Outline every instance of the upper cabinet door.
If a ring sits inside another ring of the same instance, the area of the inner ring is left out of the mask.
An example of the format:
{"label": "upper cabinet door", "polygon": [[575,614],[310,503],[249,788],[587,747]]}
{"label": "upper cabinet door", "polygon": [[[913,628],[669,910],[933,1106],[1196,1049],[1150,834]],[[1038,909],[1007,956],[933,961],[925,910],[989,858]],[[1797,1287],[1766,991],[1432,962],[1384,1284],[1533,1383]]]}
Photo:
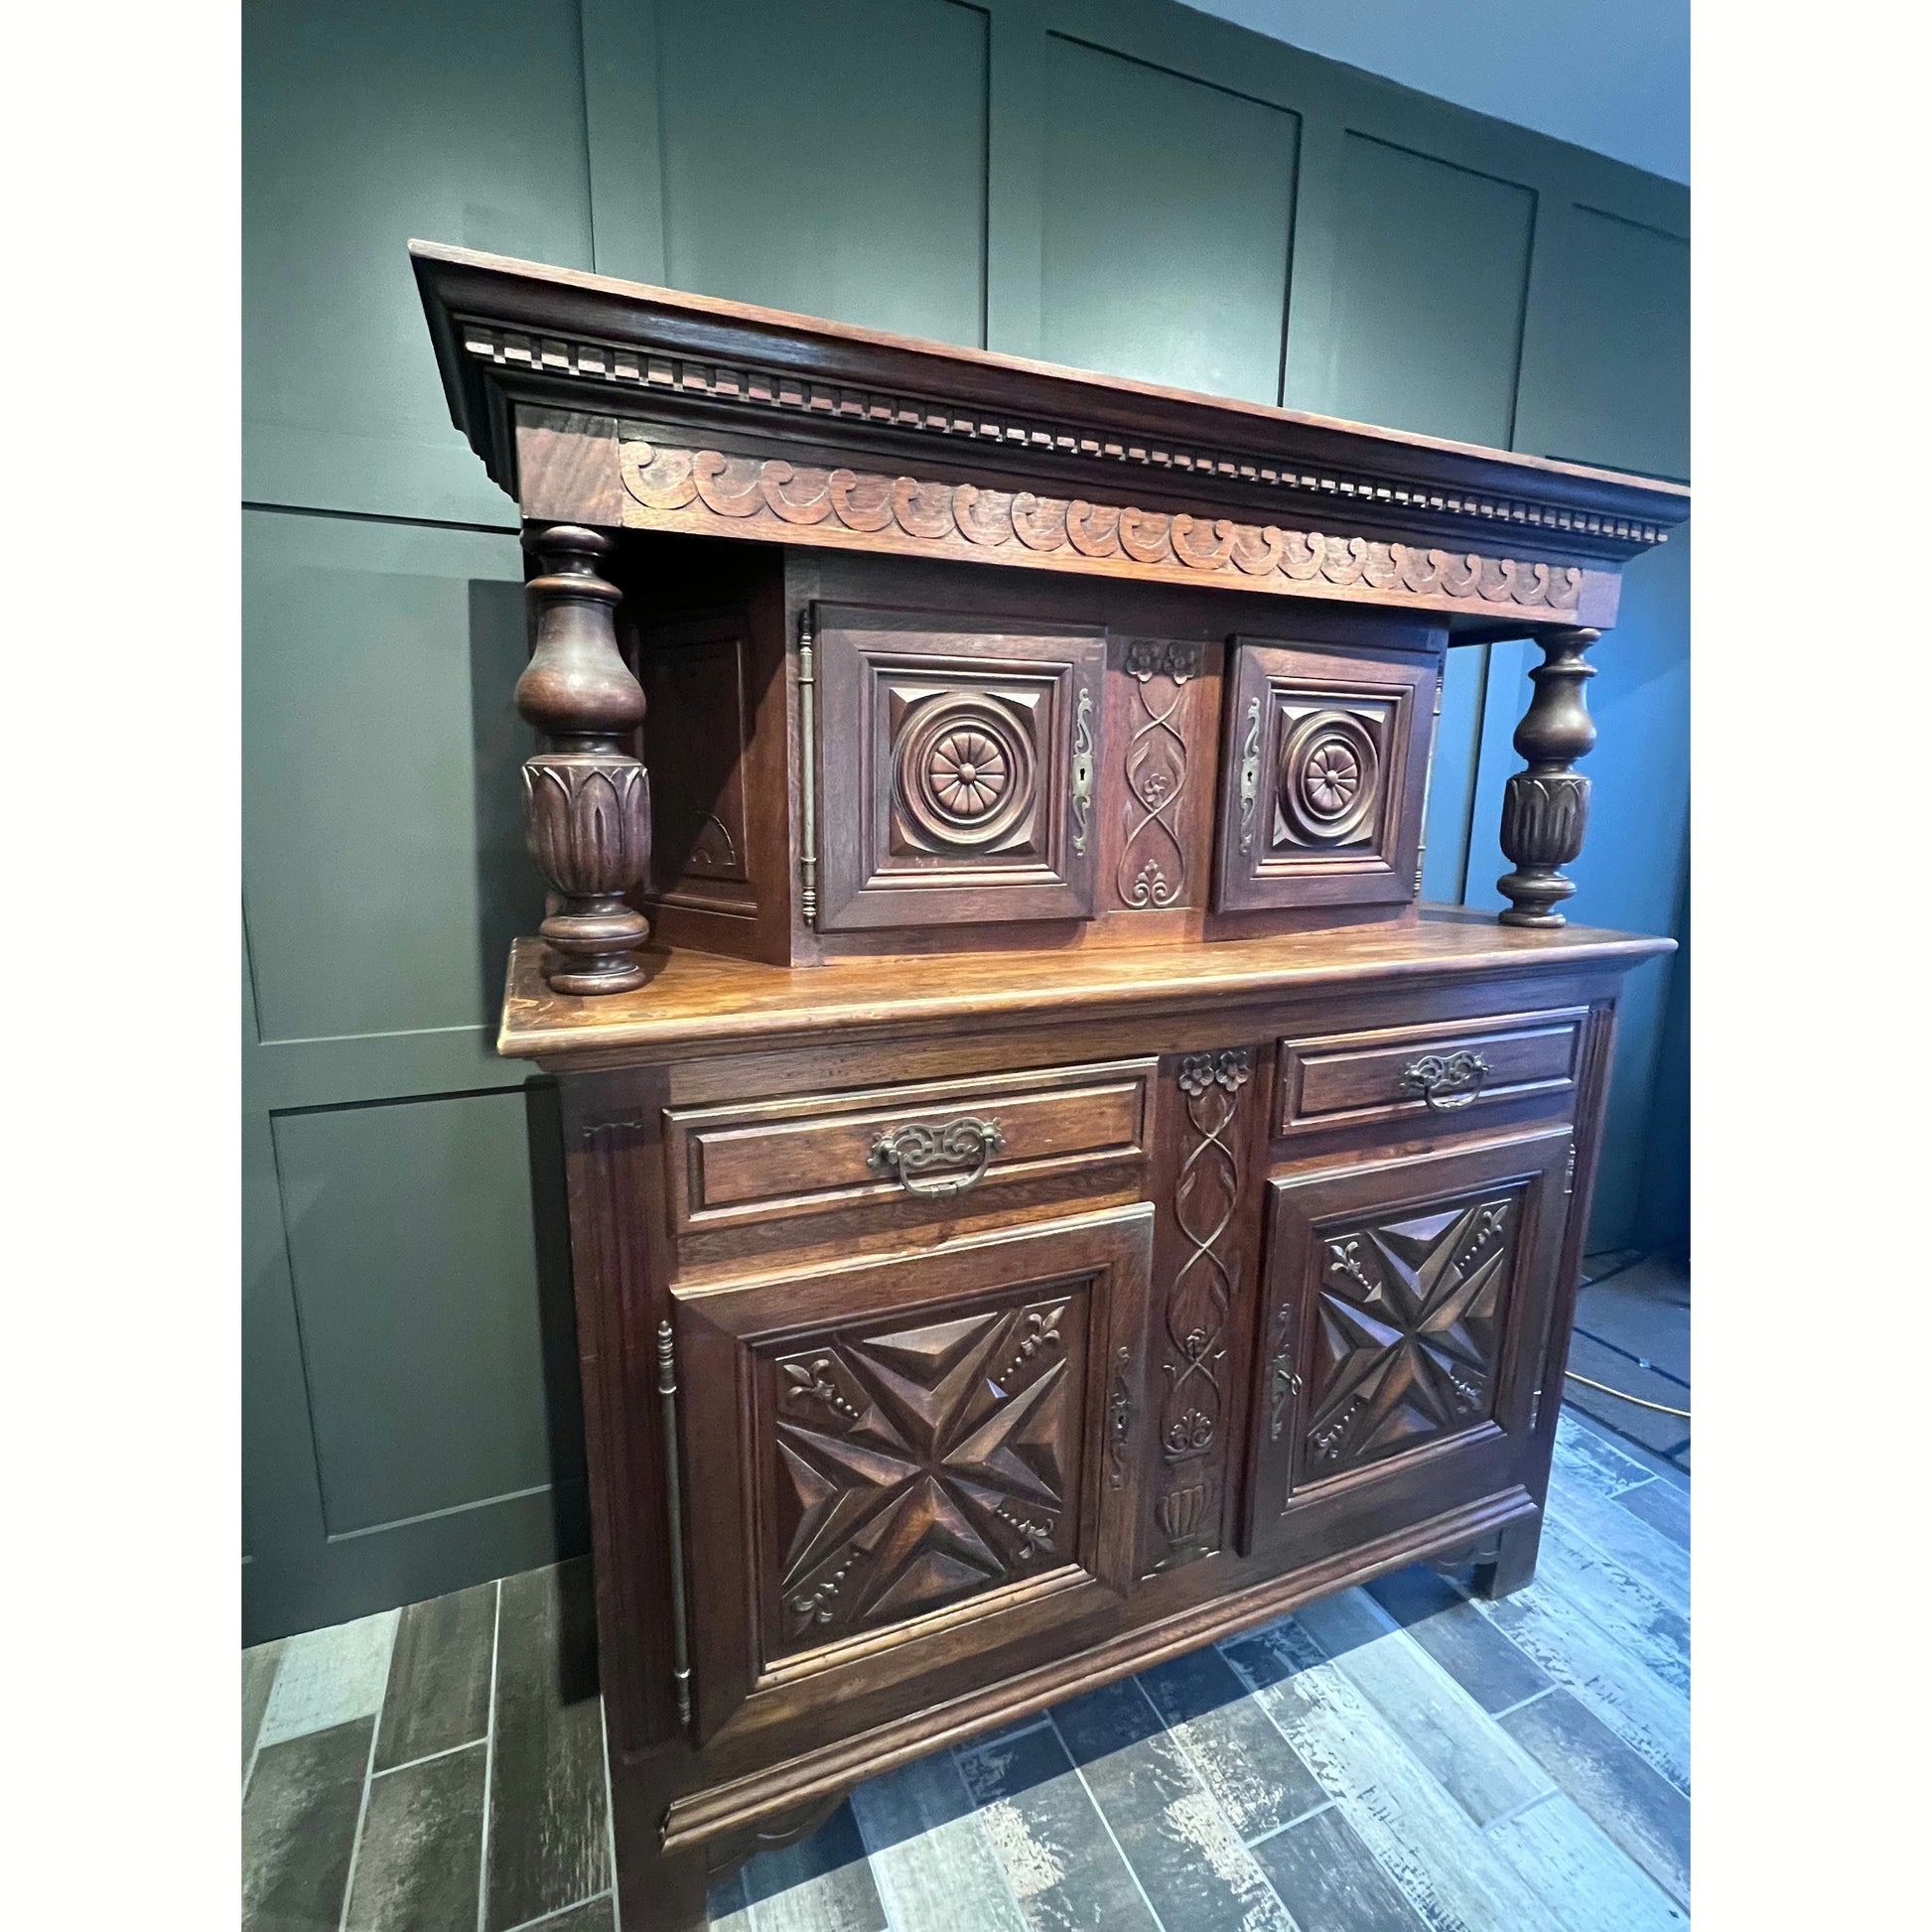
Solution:
{"label": "upper cabinet door", "polygon": [[1435,655],[1360,653],[1341,656],[1236,639],[1230,655],[1217,849],[1216,910],[1406,902],[1415,896],[1439,665]]}
{"label": "upper cabinet door", "polygon": [[1035,625],[1006,632],[950,620],[823,606],[819,610],[821,928],[826,930],[1092,917],[1098,844],[1093,778],[1100,764],[1104,631]]}

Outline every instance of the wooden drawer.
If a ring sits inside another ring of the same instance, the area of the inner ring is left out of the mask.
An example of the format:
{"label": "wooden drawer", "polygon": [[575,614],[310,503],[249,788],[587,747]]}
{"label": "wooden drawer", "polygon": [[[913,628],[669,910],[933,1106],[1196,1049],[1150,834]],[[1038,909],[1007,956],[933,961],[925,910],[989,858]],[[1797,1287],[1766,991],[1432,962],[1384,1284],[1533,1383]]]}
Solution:
{"label": "wooden drawer", "polygon": [[[1538,1096],[1567,1105],[1575,1090],[1586,1007],[1573,1008],[1280,1041],[1276,1137],[1436,1114],[1447,1124],[1473,1117],[1500,1102]],[[1424,1088],[1434,1078],[1434,1099]]]}
{"label": "wooden drawer", "polygon": [[823,1211],[856,1203],[968,1198],[1020,1178],[1113,1168],[1145,1158],[1150,1086],[1159,1061],[1152,1058],[671,1111],[665,1117],[672,1220],[680,1232]]}

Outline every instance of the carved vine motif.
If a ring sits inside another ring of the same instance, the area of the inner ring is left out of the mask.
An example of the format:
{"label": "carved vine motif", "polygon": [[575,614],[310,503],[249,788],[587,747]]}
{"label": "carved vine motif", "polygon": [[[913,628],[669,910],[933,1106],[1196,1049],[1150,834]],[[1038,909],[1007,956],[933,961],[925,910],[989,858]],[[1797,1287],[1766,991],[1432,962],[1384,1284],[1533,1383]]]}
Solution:
{"label": "carved vine motif", "polygon": [[1516,1196],[1415,1209],[1329,1235],[1317,1300],[1319,1335],[1307,1436],[1309,1460],[1330,1467],[1362,1465],[1468,1426],[1489,1411],[1503,1332]]}
{"label": "carved vine motif", "polygon": [[976,552],[1057,556],[1064,564],[1122,562],[1181,577],[1213,578],[1264,591],[1310,585],[1323,595],[1360,591],[1398,593],[1474,605],[1571,613],[1579,608],[1585,572],[1574,567],[1217,519],[907,477],[805,466],[626,438],[621,446],[621,470],[627,492],[645,510],[666,513],[697,510],[731,522],[802,530],[833,521],[843,530]]}
{"label": "carved vine motif", "polygon": [[[1241,1090],[1252,1077],[1253,1059],[1247,1048],[1183,1055],[1176,1076],[1191,1133],[1175,1185],[1173,1213],[1188,1250],[1170,1287],[1164,1318],[1173,1352],[1162,1362],[1166,1384],[1161,1441],[1164,1459],[1173,1467],[1218,1456],[1226,1397],[1221,1372],[1227,1353],[1222,1341],[1234,1293],[1237,1259],[1224,1245],[1238,1203],[1242,1161],[1235,1128]],[[1202,1495],[1186,1533],[1177,1537],[1169,1525],[1173,1489],[1160,1515],[1172,1543],[1186,1543],[1204,1518],[1208,1472],[1203,1471]]]}
{"label": "carved vine motif", "polygon": [[1314,473],[1256,461],[1244,456],[1116,441],[1067,424],[929,397],[858,389],[787,373],[638,349],[634,345],[541,338],[476,321],[464,322],[464,350],[479,361],[632,388],[701,396],[752,411],[854,419],[955,440],[1024,445],[1105,464],[1213,476],[1344,500],[1401,505],[1448,515],[1656,543],[1665,539],[1658,526],[1519,497],[1407,486],[1401,480],[1326,469]]}
{"label": "carved vine motif", "polygon": [[[1124,668],[1134,683],[1140,717],[1125,759],[1127,832],[1117,872],[1117,888],[1124,905],[1137,909],[1164,908],[1179,902],[1185,890],[1185,854],[1175,822],[1187,775],[1187,746],[1174,720],[1185,704],[1187,684],[1199,673],[1202,653],[1199,643],[1137,640],[1128,644]],[[1165,687],[1158,695],[1153,684],[1158,677]]]}
{"label": "carved vine motif", "polygon": [[1269,1385],[1271,1442],[1279,1442],[1285,1431],[1289,1405],[1302,1391],[1302,1378],[1295,1365],[1295,1324],[1293,1304],[1285,1297],[1275,1308],[1270,1340]]}
{"label": "carved vine motif", "polygon": [[1298,718],[1284,733],[1277,784],[1278,832],[1286,843],[1333,847],[1359,840],[1370,832],[1381,795],[1381,757],[1379,740],[1369,721],[1347,711],[1324,709]]}
{"label": "carved vine motif", "polygon": [[1247,708],[1239,776],[1240,820],[1239,850],[1245,855],[1252,853],[1259,792],[1261,730],[1261,700],[1258,695],[1250,698]]}
{"label": "carved vine motif", "polygon": [[782,1397],[765,1451],[774,1458],[777,1588],[792,1621],[792,1642],[827,1625],[846,1630],[899,1620],[1010,1581],[1024,1567],[1072,1558],[1066,1515],[1077,1476],[1077,1420],[1065,1340],[1077,1304],[1061,1299],[839,1339],[779,1364]]}

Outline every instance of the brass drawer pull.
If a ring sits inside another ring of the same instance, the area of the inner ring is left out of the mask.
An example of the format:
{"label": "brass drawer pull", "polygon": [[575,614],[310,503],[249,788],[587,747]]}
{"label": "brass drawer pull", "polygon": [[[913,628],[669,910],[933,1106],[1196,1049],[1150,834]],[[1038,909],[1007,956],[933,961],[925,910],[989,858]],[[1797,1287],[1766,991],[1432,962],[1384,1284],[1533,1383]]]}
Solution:
{"label": "brass drawer pull", "polygon": [[1400,1079],[1406,1092],[1419,1093],[1433,1111],[1451,1111],[1467,1106],[1478,1097],[1489,1066],[1479,1053],[1463,1049],[1445,1055],[1425,1054],[1404,1068]]}
{"label": "brass drawer pull", "polygon": [[[906,1193],[933,1198],[953,1196],[971,1189],[984,1177],[991,1160],[1005,1148],[1004,1134],[997,1120],[963,1117],[936,1129],[918,1122],[881,1136],[873,1145],[867,1165],[877,1173],[895,1175]],[[970,1173],[922,1182],[915,1176],[936,1166],[955,1166],[970,1160],[976,1162]]]}

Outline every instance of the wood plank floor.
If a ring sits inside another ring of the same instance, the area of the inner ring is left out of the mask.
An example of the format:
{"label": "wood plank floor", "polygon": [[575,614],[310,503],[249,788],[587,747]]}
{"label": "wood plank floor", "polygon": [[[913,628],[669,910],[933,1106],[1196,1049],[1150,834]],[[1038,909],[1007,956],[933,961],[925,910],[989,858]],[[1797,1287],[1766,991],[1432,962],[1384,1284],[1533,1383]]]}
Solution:
{"label": "wood plank floor", "polygon": [[[717,1932],[1642,1932],[1689,1923],[1689,1482],[1675,1467],[1565,1409],[1539,1580],[1503,1603],[1482,1603],[1429,1570],[1410,1570],[862,1786],[810,1842],[759,1859],[713,1895]],[[588,1562],[580,1561],[243,1653],[243,1928],[262,1932],[616,1932],[601,1707],[593,1678]]]}

